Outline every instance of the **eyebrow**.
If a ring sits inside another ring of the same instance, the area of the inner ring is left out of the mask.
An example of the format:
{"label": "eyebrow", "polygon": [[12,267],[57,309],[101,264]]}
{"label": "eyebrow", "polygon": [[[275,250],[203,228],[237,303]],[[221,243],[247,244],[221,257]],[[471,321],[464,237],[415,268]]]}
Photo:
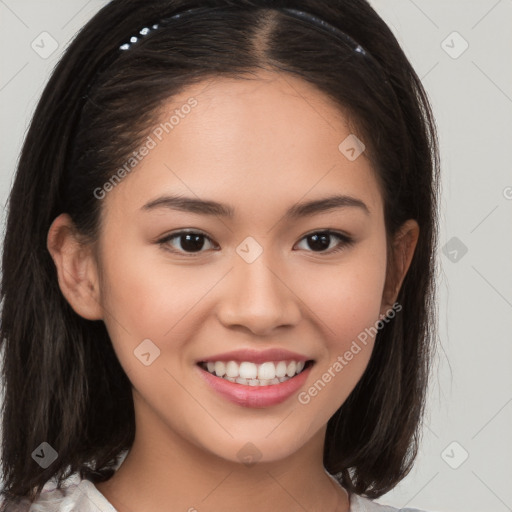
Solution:
{"label": "eyebrow", "polygon": [[[151,211],[157,209],[164,208],[200,214],[233,218],[235,214],[235,210],[232,206],[211,200],[207,200],[175,195],[165,195],[152,200],[140,208],[145,211]],[[284,216],[286,219],[293,220],[300,218],[309,216],[339,208],[353,207],[358,208],[369,216],[370,211],[367,205],[361,200],[352,196],[342,195],[335,195],[327,197],[296,204],[289,208]]]}

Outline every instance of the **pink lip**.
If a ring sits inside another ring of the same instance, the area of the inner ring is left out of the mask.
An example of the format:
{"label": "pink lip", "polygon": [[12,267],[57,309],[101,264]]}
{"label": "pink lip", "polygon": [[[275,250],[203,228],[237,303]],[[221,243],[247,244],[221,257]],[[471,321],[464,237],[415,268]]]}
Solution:
{"label": "pink lip", "polygon": [[302,387],[310,373],[312,366],[307,367],[299,374],[282,383],[273,385],[261,386],[252,386],[234,383],[220,377],[215,376],[197,365],[198,370],[201,376],[211,388],[227,399],[234,403],[245,407],[262,408],[276,405],[283,402],[296,393]]}
{"label": "pink lip", "polygon": [[287,361],[291,360],[298,361],[307,361],[313,359],[297,353],[282,349],[273,348],[261,351],[248,349],[244,349],[218,354],[201,359],[195,362],[235,361],[240,362],[246,361],[260,364],[271,361]]}

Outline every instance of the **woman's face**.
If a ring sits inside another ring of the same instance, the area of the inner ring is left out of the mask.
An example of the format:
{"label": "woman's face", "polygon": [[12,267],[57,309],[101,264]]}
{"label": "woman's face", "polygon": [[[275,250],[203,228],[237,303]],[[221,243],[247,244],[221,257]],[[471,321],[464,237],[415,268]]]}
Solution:
{"label": "woman's face", "polygon": [[[293,453],[306,444],[320,442],[327,421],[346,399],[366,369],[375,341],[368,331],[391,306],[383,301],[386,272],[386,242],[382,200],[371,165],[347,127],[339,110],[311,85],[287,75],[261,75],[259,80],[216,79],[190,87],[168,103],[140,154],[141,162],[103,196],[103,227],[98,246],[102,315],[118,357],[132,383],[138,435],[162,447],[162,438],[186,440],[201,449],[233,461],[274,461]],[[212,374],[208,370],[248,379],[241,384]],[[332,200],[328,209],[318,203],[334,196],[346,196],[345,201]],[[192,231],[194,236],[179,235],[182,230]],[[324,234],[327,229],[340,234]]]}

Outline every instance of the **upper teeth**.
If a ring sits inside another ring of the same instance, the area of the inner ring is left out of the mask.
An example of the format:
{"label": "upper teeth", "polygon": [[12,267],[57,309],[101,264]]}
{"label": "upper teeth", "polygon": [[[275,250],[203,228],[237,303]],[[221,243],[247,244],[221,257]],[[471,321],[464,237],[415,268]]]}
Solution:
{"label": "upper teeth", "polygon": [[222,361],[210,361],[206,363],[207,370],[211,373],[215,373],[219,377],[227,376],[235,379],[239,377],[246,379],[271,380],[275,378],[292,377],[302,371],[305,365],[305,361],[292,361],[265,362],[261,364],[257,364],[245,361],[240,363],[233,361],[226,362]]}

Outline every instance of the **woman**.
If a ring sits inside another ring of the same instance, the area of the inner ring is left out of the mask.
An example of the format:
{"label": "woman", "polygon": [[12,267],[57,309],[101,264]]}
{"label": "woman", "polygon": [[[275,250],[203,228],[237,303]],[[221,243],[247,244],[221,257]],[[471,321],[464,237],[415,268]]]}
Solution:
{"label": "woman", "polygon": [[416,454],[434,335],[433,311],[438,159],[434,120],[422,85],[388,27],[365,1],[216,2],[113,0],[84,27],[66,51],[42,95],[24,145],[11,196],[4,247],[2,293],[2,335],[6,397],[3,416],[4,510],[95,510],[110,511],[175,510],[389,510],[371,501],[389,491],[410,471]]}

